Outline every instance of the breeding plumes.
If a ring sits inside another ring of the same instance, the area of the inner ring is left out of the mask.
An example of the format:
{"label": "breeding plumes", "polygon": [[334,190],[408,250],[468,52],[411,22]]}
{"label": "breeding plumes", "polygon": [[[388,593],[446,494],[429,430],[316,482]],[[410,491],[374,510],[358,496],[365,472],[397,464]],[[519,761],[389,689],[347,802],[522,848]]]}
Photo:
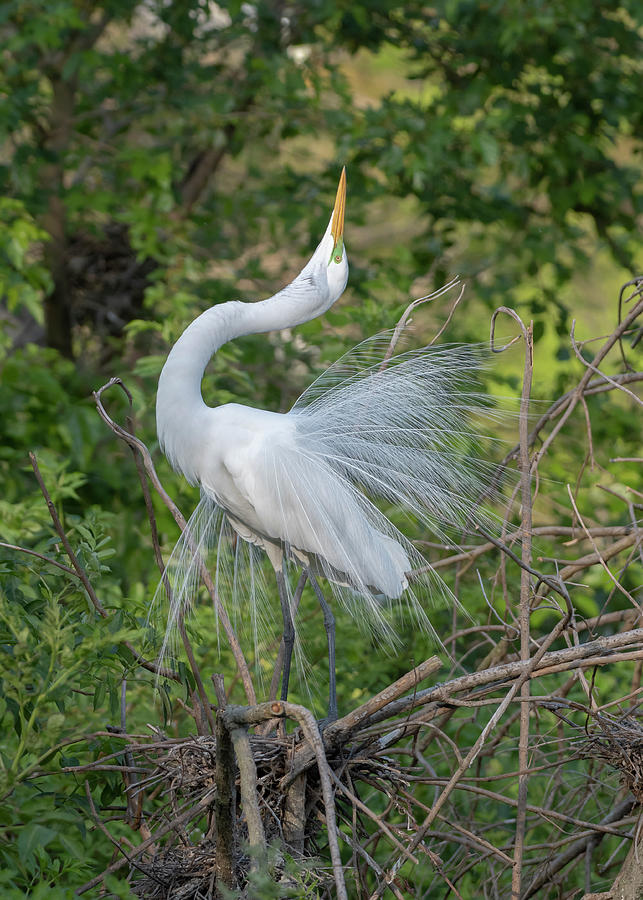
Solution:
{"label": "breeding plumes", "polygon": [[[475,389],[479,361],[475,350],[463,346],[427,348],[387,358],[390,336],[368,340],[327,369],[285,415],[231,403],[215,408],[207,406],[201,395],[201,378],[211,356],[226,342],[243,335],[290,328],[323,314],[340,298],[348,279],[348,264],[343,240],[346,180],[343,170],[332,215],[318,248],[293,282],[270,298],[256,303],[226,302],[208,309],[188,326],[170,352],[160,377],[157,398],[157,429],[161,447],[173,467],[201,489],[201,500],[169,564],[173,585],[164,649],[180,616],[190,604],[197,587],[196,555],[210,547],[217,551],[217,578],[227,562],[225,535],[231,531],[236,535],[236,554],[247,554],[253,578],[261,578],[260,569],[252,564],[258,550],[266,553],[275,571],[284,625],[284,662],[281,697],[286,700],[294,635],[292,600],[286,569],[288,561],[306,572],[324,612],[330,656],[330,717],[336,716],[333,614],[317,580],[321,575],[352,612],[394,641],[387,608],[401,604],[424,630],[432,628],[424,607],[427,597],[450,592],[415,548],[375,504],[381,501],[401,507],[439,536],[445,526],[462,526],[477,513],[478,498],[489,480],[489,467],[479,456],[475,417],[488,411],[487,398]],[[255,618],[266,613],[253,607]]]}

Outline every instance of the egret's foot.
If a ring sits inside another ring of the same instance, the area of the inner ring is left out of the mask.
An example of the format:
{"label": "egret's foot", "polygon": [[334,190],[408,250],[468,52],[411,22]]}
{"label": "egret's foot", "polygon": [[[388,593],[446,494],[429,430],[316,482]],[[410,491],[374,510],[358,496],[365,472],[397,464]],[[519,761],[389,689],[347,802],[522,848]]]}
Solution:
{"label": "egret's foot", "polygon": [[338,717],[337,712],[331,715],[329,710],[329,714],[324,718],[317,721],[318,727],[321,734],[329,725],[330,725],[337,721]]}

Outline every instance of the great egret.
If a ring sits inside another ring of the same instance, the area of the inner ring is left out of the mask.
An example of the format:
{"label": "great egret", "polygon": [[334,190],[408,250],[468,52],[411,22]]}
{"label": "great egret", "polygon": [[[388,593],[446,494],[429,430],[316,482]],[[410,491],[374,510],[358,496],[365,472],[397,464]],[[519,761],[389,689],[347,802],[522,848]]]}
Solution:
{"label": "great egret", "polygon": [[283,618],[285,648],[281,697],[287,698],[294,630],[285,559],[305,569],[321,604],[328,636],[330,671],[329,717],[336,717],[333,614],[314,576],[322,574],[355,614],[387,630],[386,605],[402,597],[422,628],[431,626],[409,580],[412,570],[422,570],[432,592],[449,592],[415,549],[372,502],[377,498],[402,506],[437,531],[441,523],[460,524],[470,515],[484,481],[485,463],[471,458],[474,433],[467,420],[485,405],[484,397],[468,387],[478,365],[474,354],[465,347],[425,349],[382,361],[377,340],[367,342],[333,366],[284,414],[230,403],[212,409],[202,400],[201,381],[208,360],[224,343],[243,335],[293,327],[321,315],[339,299],[347,283],[348,267],[344,238],[346,175],[342,170],[333,212],[319,245],[296,279],[275,295],[258,303],[224,302],[205,311],[188,326],[170,352],[159,379],[156,411],[159,442],[172,467],[201,489],[202,499],[173,558],[178,567],[165,642],[195,589],[194,553],[217,541],[226,521],[242,541],[264,550],[275,570]]}

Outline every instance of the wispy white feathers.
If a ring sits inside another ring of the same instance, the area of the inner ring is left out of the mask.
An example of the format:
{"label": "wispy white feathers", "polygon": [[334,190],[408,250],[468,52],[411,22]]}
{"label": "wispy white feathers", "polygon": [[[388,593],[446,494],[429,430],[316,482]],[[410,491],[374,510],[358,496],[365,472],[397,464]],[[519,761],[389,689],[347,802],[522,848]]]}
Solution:
{"label": "wispy white feathers", "polygon": [[298,400],[290,413],[297,417],[297,443],[368,495],[401,506],[438,535],[444,526],[460,527],[485,515],[478,507],[480,497],[489,484],[495,466],[482,456],[496,439],[494,422],[495,412],[491,398],[479,389],[479,375],[486,355],[483,349],[459,345],[431,347],[398,355],[384,364],[382,335],[361,344],[326,371]]}
{"label": "wispy white feathers", "polygon": [[488,445],[495,440],[495,410],[488,396],[479,389],[478,377],[488,351],[464,346],[443,346],[404,353],[384,362],[389,334],[364,342],[328,369],[302,396],[285,417],[235,406],[230,415],[270,422],[253,432],[247,448],[240,446],[229,459],[225,473],[246,506],[222,508],[216,486],[202,478],[202,498],[168,564],[171,599],[163,653],[171,649],[175,628],[189,609],[199,584],[197,553],[205,559],[211,551],[218,594],[233,620],[250,627],[256,654],[266,633],[275,634],[266,619],[280,619],[275,586],[268,581],[258,558],[261,547],[327,578],[335,595],[359,622],[394,644],[394,618],[404,613],[426,632],[432,630],[426,610],[433,602],[455,602],[448,588],[420,554],[378,507],[378,502],[404,510],[410,518],[444,540],[446,531],[488,521],[479,499],[491,482],[495,467],[488,459]]}

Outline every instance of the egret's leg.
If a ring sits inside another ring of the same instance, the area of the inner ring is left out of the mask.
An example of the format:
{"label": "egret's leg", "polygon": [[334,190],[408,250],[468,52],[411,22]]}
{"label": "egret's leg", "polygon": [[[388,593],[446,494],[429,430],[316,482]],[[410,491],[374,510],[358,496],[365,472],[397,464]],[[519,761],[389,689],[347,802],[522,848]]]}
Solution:
{"label": "egret's leg", "polygon": [[284,627],[283,638],[284,648],[283,671],[281,693],[281,701],[287,701],[292,654],[294,643],[295,633],[288,593],[285,577],[282,569],[276,569],[276,577],[281,606]]}
{"label": "egret's leg", "polygon": [[327,635],[329,667],[329,691],[328,714],[328,721],[333,722],[337,720],[338,714],[336,691],[336,667],[335,644],[335,619],[331,608],[326,600],[320,587],[317,581],[309,570],[308,576],[311,584],[314,590],[323,613],[324,624]]}
{"label": "egret's leg", "polygon": [[[279,691],[279,684],[281,677],[283,668],[285,649],[283,638],[280,643],[277,659],[273,672],[270,689],[269,698],[272,701],[276,699]],[[296,616],[308,575],[308,569],[303,569],[293,595],[291,610],[293,616]]]}

